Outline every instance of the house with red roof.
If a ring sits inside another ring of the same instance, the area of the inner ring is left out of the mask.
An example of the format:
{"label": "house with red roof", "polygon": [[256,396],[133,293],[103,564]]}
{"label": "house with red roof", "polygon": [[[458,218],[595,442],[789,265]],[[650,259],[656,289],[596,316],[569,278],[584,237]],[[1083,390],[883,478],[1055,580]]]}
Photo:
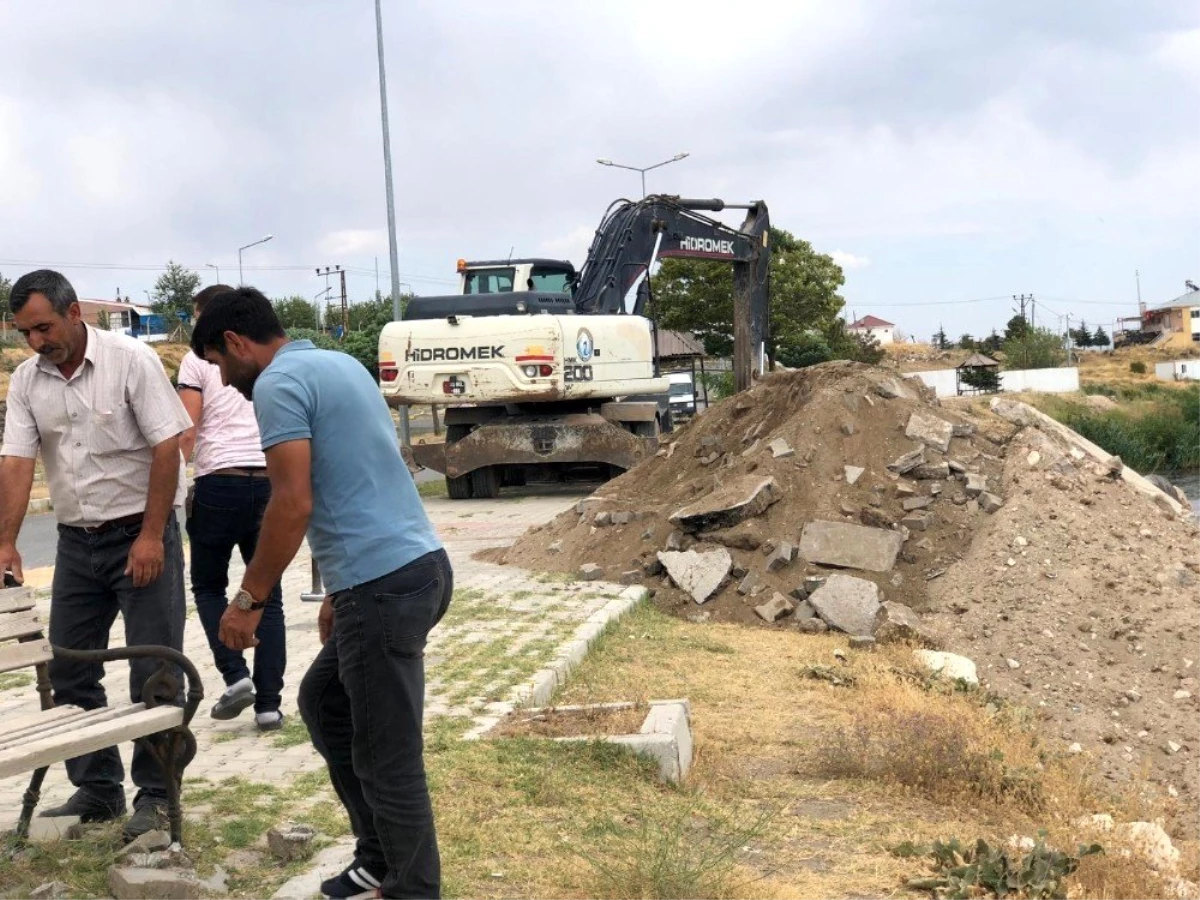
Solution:
{"label": "house with red roof", "polygon": [[894,337],[895,324],[881,319],[872,315],[867,315],[847,326],[849,332],[875,338],[881,346],[894,343]]}

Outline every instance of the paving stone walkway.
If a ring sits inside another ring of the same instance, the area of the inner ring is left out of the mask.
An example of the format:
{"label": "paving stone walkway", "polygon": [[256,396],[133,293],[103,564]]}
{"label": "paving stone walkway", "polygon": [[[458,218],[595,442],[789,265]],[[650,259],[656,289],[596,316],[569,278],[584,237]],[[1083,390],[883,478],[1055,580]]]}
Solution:
{"label": "paving stone walkway", "polygon": [[[531,493],[486,501],[427,500],[426,505],[453,561],[456,585],[455,598],[442,624],[433,632],[427,652],[427,717],[460,716],[479,726],[504,710],[506,703],[527,693],[531,677],[568,655],[578,628],[619,605],[620,586],[537,575],[470,559],[478,550],[510,543],[530,525],[545,522],[577,500],[580,492]],[[230,723],[211,720],[207,710],[224,687],[212,661],[198,617],[190,607],[185,634],[185,652],[200,669],[207,698],[193,722],[199,753],[187,771],[187,778],[219,782],[232,776],[284,786],[298,775],[323,767],[296,713],[296,690],[302,675],[318,650],[316,619],[319,604],[300,602],[299,595],[311,589],[311,562],[305,546],[283,578],[288,638],[288,664],[283,709],[289,721],[283,731],[260,735],[249,711]],[[14,823],[27,778],[0,780],[0,830]],[[0,688],[0,715],[38,705],[33,685]],[[59,802],[72,792],[61,765],[52,767],[43,792],[43,806]],[[107,666],[106,686],[114,697],[124,691],[127,677],[123,662]],[[231,574],[231,585],[240,582],[241,564]],[[38,601],[44,615],[49,611],[49,598]],[[130,746],[121,749],[128,766]],[[114,627],[114,639],[120,635],[120,624]]]}

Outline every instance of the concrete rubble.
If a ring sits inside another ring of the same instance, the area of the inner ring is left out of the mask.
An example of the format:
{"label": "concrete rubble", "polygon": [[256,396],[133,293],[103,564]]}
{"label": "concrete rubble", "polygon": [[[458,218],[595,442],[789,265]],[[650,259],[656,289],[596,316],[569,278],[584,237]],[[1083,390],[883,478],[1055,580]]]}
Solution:
{"label": "concrete rubble", "polygon": [[844,522],[815,521],[806,524],[801,534],[800,553],[808,561],[824,565],[878,572],[886,572],[892,570],[903,543],[901,536],[895,532]]}
{"label": "concrete rubble", "polygon": [[719,489],[698,501],[680,509],[669,516],[669,521],[685,531],[697,531],[730,527],[746,519],[760,515],[771,505],[779,500],[781,495],[776,480],[772,477],[760,477],[749,475],[733,478]]}
{"label": "concrete rubble", "polygon": [[876,620],[881,608],[878,586],[868,580],[847,575],[836,574],[829,577],[823,585],[807,599],[819,617],[831,627],[851,635],[874,635],[876,626]]}
{"label": "concrete rubble", "polygon": [[316,831],[312,826],[288,822],[272,828],[267,833],[268,849],[277,859],[288,861],[304,859],[312,854]]}
{"label": "concrete rubble", "polygon": [[699,552],[692,550],[678,552],[660,551],[657,556],[673,582],[682,590],[688,593],[697,604],[702,604],[714,594],[730,571],[733,563],[732,558],[725,548]]}
{"label": "concrete rubble", "polygon": [[936,417],[918,412],[912,412],[905,433],[907,437],[917,440],[932,448],[944,453],[948,451],[951,438],[953,437],[953,427],[952,423]]}
{"label": "concrete rubble", "polygon": [[796,606],[794,602],[777,591],[767,602],[755,607],[755,613],[767,623],[772,623],[792,613]]}

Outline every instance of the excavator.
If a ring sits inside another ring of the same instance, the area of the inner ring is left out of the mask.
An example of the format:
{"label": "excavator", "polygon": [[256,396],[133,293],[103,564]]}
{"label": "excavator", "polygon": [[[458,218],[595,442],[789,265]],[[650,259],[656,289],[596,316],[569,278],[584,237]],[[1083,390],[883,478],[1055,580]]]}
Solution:
{"label": "excavator", "polygon": [[[618,475],[656,451],[658,434],[670,430],[669,381],[659,367],[650,274],[658,260],[679,257],[727,261],[733,266],[735,388],[746,390],[765,367],[769,307],[769,214],[764,201],[735,204],[656,194],[638,201],[618,200],[606,211],[579,272],[567,261],[532,259],[459,262],[459,295],[411,298],[405,318],[385,325],[379,340],[380,388],[390,406],[436,405],[445,406],[445,440],[415,440],[411,448],[414,464],[443,473],[452,499],[491,498],[504,486],[525,484],[527,479],[587,464]],[[740,229],[704,214],[730,209],[747,211]]]}

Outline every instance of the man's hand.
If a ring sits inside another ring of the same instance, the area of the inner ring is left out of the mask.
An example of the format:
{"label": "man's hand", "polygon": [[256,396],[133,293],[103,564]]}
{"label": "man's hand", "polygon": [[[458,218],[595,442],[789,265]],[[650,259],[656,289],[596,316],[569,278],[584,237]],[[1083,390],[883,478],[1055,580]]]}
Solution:
{"label": "man's hand", "polygon": [[318,626],[319,642],[323,646],[332,635],[334,620],[334,612],[331,595],[326,595],[319,610],[318,619]]}
{"label": "man's hand", "polygon": [[10,569],[13,577],[20,585],[24,581],[21,557],[14,544],[2,544],[0,548],[0,580]]}
{"label": "man's hand", "polygon": [[221,618],[218,636],[222,643],[230,649],[241,651],[253,648],[259,643],[255,633],[263,615],[263,610],[245,611],[230,604]]}
{"label": "man's hand", "polygon": [[129,554],[125,574],[132,576],[133,586],[139,588],[147,586],[161,575],[164,565],[164,544],[161,537],[157,538],[143,530],[132,544]]}

